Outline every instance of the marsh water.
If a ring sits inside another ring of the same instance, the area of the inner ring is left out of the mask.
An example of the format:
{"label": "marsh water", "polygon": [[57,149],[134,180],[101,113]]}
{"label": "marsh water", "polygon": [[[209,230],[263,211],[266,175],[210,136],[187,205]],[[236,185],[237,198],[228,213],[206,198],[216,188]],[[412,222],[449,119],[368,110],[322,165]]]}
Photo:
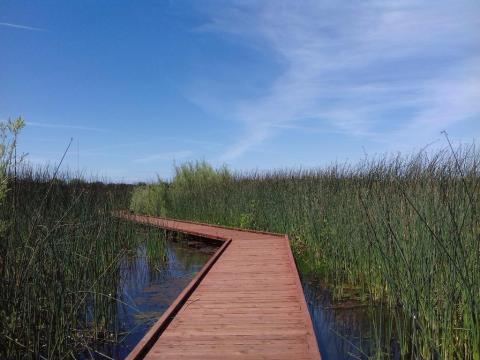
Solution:
{"label": "marsh water", "polygon": [[323,360],[335,360],[368,359],[380,352],[386,357],[395,360],[400,359],[399,346],[395,337],[390,330],[392,325],[392,316],[388,311],[380,306],[369,306],[353,299],[346,299],[342,301],[334,300],[328,288],[317,279],[307,276],[301,278],[305,297],[309,310],[320,351]]}
{"label": "marsh water", "polygon": [[[146,244],[141,245],[131,254],[123,259],[119,268],[119,280],[116,298],[115,321],[115,336],[110,339],[93,344],[90,350],[77,355],[79,359],[102,358],[124,359],[153,324],[164,312],[213,254],[217,247],[198,240],[191,241],[183,239],[178,241],[164,240],[161,257],[152,257]],[[327,288],[314,278],[303,276],[301,280],[315,332],[323,360],[367,359],[372,350],[372,316],[383,316],[382,312],[372,315],[372,310],[359,304],[334,302]]]}
{"label": "marsh water", "polygon": [[177,241],[158,239],[158,241],[164,241],[164,246],[161,250],[162,257],[152,257],[146,244],[139,245],[135,252],[125,257],[120,264],[118,288],[116,296],[115,328],[110,339],[92,344],[89,350],[77,355],[78,359],[109,359],[124,359],[135,346],[153,324],[157,320],[203,266],[215,251],[217,247],[196,241],[181,240]]}

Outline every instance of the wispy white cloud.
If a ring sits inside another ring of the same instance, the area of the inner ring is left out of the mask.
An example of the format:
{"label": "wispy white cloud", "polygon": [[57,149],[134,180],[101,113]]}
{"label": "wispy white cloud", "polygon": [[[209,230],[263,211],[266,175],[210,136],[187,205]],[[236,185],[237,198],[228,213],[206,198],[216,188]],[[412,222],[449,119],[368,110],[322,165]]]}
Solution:
{"label": "wispy white cloud", "polygon": [[284,69],[265,91],[262,97],[234,101],[229,104],[229,115],[244,126],[244,133],[223,155],[224,160],[236,158],[289,127],[301,127],[304,119],[314,119],[321,128],[375,141],[423,141],[447,127],[454,126],[474,117],[480,118],[480,4],[475,1],[440,1],[435,3],[398,0],[389,1],[341,2],[331,0],[296,2],[274,0],[269,2],[239,2],[226,9],[208,9],[210,21],[198,30],[228,35],[272,53],[274,61]]}
{"label": "wispy white cloud", "polygon": [[10,23],[6,22],[0,22],[0,26],[24,30],[35,31],[47,31],[46,29],[35,27],[17,24]]}
{"label": "wispy white cloud", "polygon": [[34,127],[50,128],[55,129],[64,129],[81,130],[85,131],[102,132],[106,133],[107,132],[113,132],[110,130],[101,128],[84,126],[78,125],[71,125],[61,124],[51,123],[35,122],[27,121],[26,124],[27,127],[31,126]]}
{"label": "wispy white cloud", "polygon": [[151,154],[134,160],[135,163],[151,163],[151,162],[168,160],[170,161],[188,158],[189,157],[193,155],[193,152],[189,150],[184,150],[180,151],[170,152],[166,152],[155,154]]}

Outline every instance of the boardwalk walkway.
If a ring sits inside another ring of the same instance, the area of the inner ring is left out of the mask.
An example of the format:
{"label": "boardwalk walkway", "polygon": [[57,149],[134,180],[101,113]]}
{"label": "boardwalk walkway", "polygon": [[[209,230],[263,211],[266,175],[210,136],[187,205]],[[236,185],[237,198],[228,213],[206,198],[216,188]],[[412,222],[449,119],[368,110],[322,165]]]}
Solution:
{"label": "boardwalk walkway", "polygon": [[287,237],[283,235],[246,231],[197,223],[142,216],[123,214],[123,218],[185,233],[224,241],[221,247],[129,355],[128,359],[294,359],[320,359],[318,347],[296,268]]}

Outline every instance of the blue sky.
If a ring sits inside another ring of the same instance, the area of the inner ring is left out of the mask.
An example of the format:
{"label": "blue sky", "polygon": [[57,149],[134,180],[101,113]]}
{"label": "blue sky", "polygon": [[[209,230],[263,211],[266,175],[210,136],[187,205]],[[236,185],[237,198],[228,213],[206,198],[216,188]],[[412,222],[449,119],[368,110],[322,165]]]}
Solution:
{"label": "blue sky", "polygon": [[19,144],[31,162],[52,164],[58,161],[72,136],[74,140],[65,162],[65,167],[117,181],[138,181],[171,176],[173,162],[204,159],[216,165],[227,164],[235,170],[322,166],[334,161],[356,160],[367,154],[401,151],[406,152],[425,147],[445,145],[440,132],[445,129],[455,142],[469,142],[480,137],[480,2],[476,1],[170,1],[42,1],[0,0],[0,120],[22,115],[27,123]]}

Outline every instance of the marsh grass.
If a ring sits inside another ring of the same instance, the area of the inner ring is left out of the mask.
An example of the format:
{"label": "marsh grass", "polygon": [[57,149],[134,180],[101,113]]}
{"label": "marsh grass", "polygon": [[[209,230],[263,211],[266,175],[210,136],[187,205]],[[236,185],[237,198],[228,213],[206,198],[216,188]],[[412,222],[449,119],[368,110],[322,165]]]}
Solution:
{"label": "marsh grass", "polygon": [[2,333],[0,337],[0,348],[3,356],[7,358],[21,357],[29,353],[31,357],[62,358],[69,354],[75,354],[76,349],[88,346],[92,340],[111,336],[113,325],[118,277],[117,265],[122,257],[134,246],[132,230],[129,226],[112,217],[111,211],[118,206],[117,200],[126,189],[121,186],[77,181],[71,182],[67,177],[57,176],[53,179],[48,169],[37,170],[22,168],[16,176],[0,212],[6,224],[0,247],[0,292]]}
{"label": "marsh grass", "polygon": [[[2,196],[0,200],[0,214],[2,223],[0,249],[0,357],[5,359],[44,358],[60,359],[68,357],[74,359],[79,352],[93,353],[92,344],[101,341],[116,341],[121,330],[116,314],[119,299],[120,263],[139,246],[136,226],[119,220],[112,215],[112,211],[126,207],[130,199],[131,186],[83,180],[60,171],[60,167],[34,167],[21,163],[15,153],[16,137],[19,133],[10,125],[4,127],[2,142],[3,148],[1,163]],[[160,262],[163,249],[162,240],[150,248]]]}
{"label": "marsh grass", "polygon": [[[177,167],[172,182],[160,184],[162,191],[150,191],[146,198],[152,204],[163,204],[152,210],[137,202],[131,209],[152,214],[226,225],[288,233],[293,245],[295,255],[302,272],[316,275],[329,285],[337,298],[351,296],[353,288],[357,299],[374,307],[383,306],[390,315],[388,321],[373,320],[374,349],[368,355],[379,358],[388,357],[392,355],[392,342],[397,344],[402,358],[480,359],[480,303],[480,241],[479,196],[480,154],[474,145],[455,149],[448,144],[447,148],[433,153],[422,152],[409,156],[398,156],[367,159],[355,165],[336,165],[316,170],[289,170],[232,174],[225,169],[216,170],[204,163],[192,163]],[[145,190],[141,187],[135,190],[134,194]]]}

